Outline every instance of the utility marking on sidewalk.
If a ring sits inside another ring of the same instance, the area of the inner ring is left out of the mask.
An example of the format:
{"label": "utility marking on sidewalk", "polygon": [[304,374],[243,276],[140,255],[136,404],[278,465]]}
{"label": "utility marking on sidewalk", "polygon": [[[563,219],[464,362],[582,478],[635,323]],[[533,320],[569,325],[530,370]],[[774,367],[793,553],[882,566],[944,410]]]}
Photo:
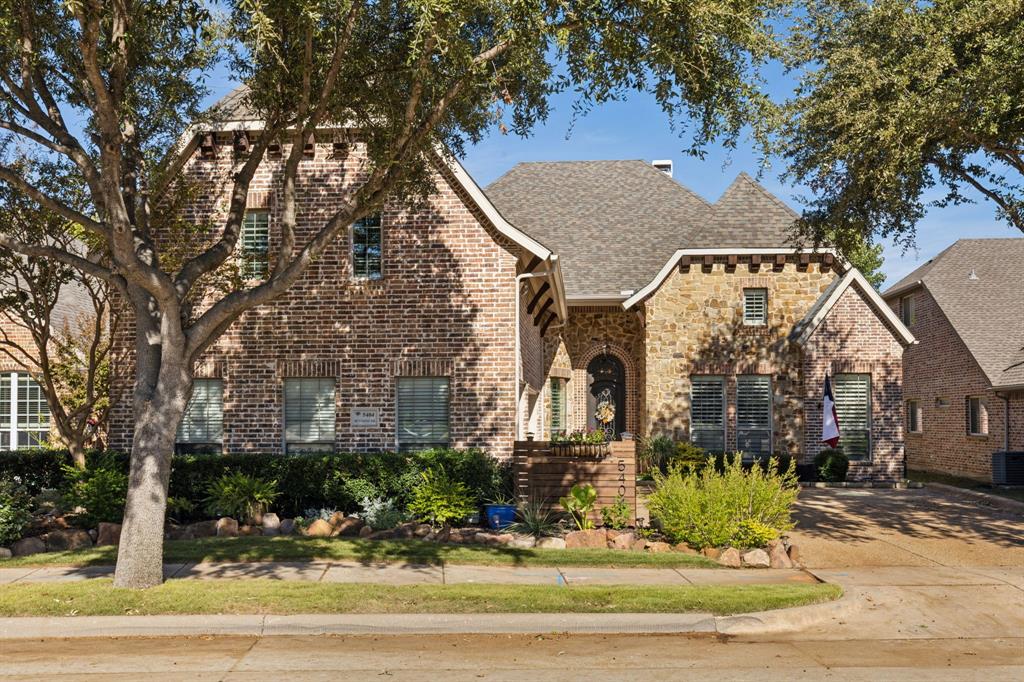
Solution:
{"label": "utility marking on sidewalk", "polygon": [[328,561],[323,571],[320,575],[316,582],[322,582],[327,573],[332,567],[334,565],[333,562]]}
{"label": "utility marking on sidewalk", "polygon": [[691,580],[677,568],[672,568],[670,569],[676,573],[685,580],[687,584],[694,585],[693,581]]}

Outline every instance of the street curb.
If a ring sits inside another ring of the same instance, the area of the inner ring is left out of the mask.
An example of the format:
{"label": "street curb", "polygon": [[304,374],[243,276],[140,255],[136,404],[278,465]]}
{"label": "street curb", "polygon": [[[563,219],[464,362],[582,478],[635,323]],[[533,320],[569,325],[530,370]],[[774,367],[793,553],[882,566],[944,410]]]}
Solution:
{"label": "street curb", "polygon": [[1018,512],[1024,512],[1024,502],[1021,502],[981,491],[958,487],[940,483],[930,482],[925,484],[925,488],[933,488],[946,492],[975,498],[984,501],[993,507],[1007,511]]}

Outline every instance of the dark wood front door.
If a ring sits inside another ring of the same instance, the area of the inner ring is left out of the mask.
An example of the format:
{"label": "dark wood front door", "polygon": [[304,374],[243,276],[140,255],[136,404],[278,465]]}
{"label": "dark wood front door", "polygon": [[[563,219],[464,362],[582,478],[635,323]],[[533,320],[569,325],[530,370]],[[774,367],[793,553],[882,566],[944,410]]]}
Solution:
{"label": "dark wood front door", "polygon": [[[625,425],[626,408],[625,399],[625,380],[623,364],[614,356],[606,353],[597,357],[589,363],[587,370],[589,388],[587,404],[588,414],[588,428],[593,429],[604,429],[612,439],[617,439],[622,432],[626,430]],[[602,416],[607,416],[609,403],[614,414],[610,421],[599,421],[598,411],[601,407]]]}

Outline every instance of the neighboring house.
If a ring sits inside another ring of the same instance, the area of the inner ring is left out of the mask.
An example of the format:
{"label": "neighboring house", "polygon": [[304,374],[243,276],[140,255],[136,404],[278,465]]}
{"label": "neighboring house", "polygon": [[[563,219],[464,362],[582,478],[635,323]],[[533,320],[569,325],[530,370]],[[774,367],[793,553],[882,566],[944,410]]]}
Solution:
{"label": "neighboring house", "polygon": [[[595,411],[604,402],[615,411],[608,429],[618,434],[666,434],[716,450],[743,450],[751,456],[784,453],[812,459],[819,449],[822,387],[825,373],[833,374],[852,478],[892,481],[903,474],[901,373],[903,348],[914,339],[860,274],[829,253],[795,249],[787,241],[795,213],[744,174],[713,205],[707,202],[643,161],[520,164],[483,192],[457,163],[437,157],[436,193],[422,209],[390,205],[329,250],[293,289],[271,304],[245,314],[206,355],[197,370],[196,390],[179,433],[178,450],[297,452],[322,449],[367,451],[438,446],[481,447],[498,457],[510,456],[514,440],[597,426]],[[300,168],[299,229],[311,230],[330,212],[362,160],[362,147],[343,134],[325,131],[317,136]],[[186,174],[210,185],[205,200],[189,209],[194,218],[223,220],[227,203],[225,181],[241,152],[240,131],[259,129],[233,97],[221,105],[235,112],[222,132],[196,136]],[[252,185],[239,259],[253,278],[262,277],[279,238],[277,169],[288,148],[282,144],[263,165]],[[112,447],[128,448],[131,438],[130,400],[117,400],[109,428]]]}
{"label": "neighboring house", "polygon": [[906,401],[906,447],[908,467],[991,481],[994,451],[1024,451],[1024,285],[1020,276],[1024,268],[1024,238],[959,240],[887,290],[883,296],[920,342],[904,354],[904,397]]}

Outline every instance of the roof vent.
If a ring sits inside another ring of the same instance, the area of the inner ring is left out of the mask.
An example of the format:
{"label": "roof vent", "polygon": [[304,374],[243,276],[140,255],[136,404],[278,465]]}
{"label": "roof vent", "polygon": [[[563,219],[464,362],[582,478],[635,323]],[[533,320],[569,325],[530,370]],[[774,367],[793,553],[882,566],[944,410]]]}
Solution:
{"label": "roof vent", "polygon": [[974,268],[972,268],[968,276],[968,280],[971,281],[977,281],[979,278]]}
{"label": "roof vent", "polygon": [[652,163],[653,167],[671,177],[673,176],[673,164],[672,160],[654,160]]}

